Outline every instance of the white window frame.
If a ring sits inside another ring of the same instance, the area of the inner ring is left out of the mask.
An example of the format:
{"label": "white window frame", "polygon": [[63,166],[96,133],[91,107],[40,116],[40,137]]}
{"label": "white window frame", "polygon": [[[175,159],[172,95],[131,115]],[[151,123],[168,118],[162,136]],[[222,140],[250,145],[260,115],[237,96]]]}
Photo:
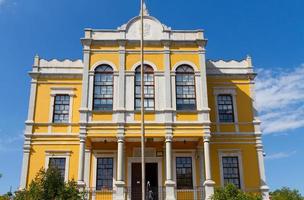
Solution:
{"label": "white window frame", "polygon": [[[197,187],[196,178],[196,166],[195,151],[188,153],[182,153],[174,152],[173,155],[173,178],[177,187],[176,172],[176,157],[191,157],[192,159],[192,180],[193,188],[191,189],[177,189],[177,191],[184,191],[195,190],[195,187]],[[193,199],[197,199],[196,196],[196,192],[194,192],[195,198]]]}
{"label": "white window frame", "polygon": [[116,164],[117,160],[116,151],[114,154],[113,152],[109,153],[96,151],[93,154],[93,174],[92,187],[96,189],[96,185],[97,171],[97,159],[100,158],[113,158],[113,184],[112,189],[113,191],[116,190],[116,170],[117,172]]}
{"label": "white window frame", "polygon": [[[239,132],[238,114],[237,109],[237,102],[236,94],[237,96],[236,87],[214,87],[213,89],[213,93],[215,101],[216,119],[216,124],[217,132],[221,132],[220,129],[220,124],[234,124],[235,128],[235,132]],[[225,94],[230,95],[232,96],[234,117],[234,122],[220,122],[219,118],[218,105],[218,97],[219,95],[223,95]]]}
{"label": "white window frame", "polygon": [[[109,65],[113,70],[113,106],[112,110],[107,110],[103,111],[103,110],[96,112],[112,112],[116,110],[117,109],[118,93],[119,92],[118,89],[119,73],[115,64],[111,62],[104,60],[100,61],[99,61],[94,64],[89,71],[89,77],[88,86],[89,90],[88,95],[89,93],[88,100],[88,109],[92,112],[94,112],[93,108],[94,92],[94,83],[95,73],[95,69],[101,65]],[[89,117],[89,121],[92,121],[92,114],[90,113]]]}
{"label": "white window frame", "polygon": [[228,150],[220,150],[218,154],[219,154],[219,162],[220,170],[221,182],[221,186],[224,187],[224,180],[223,167],[222,158],[225,157],[238,157],[238,161],[239,167],[238,165],[239,171],[240,185],[240,189],[245,190],[243,174],[243,162],[242,155],[240,150],[236,150],[232,151]]}
{"label": "white window frame", "polygon": [[46,171],[48,169],[49,165],[50,158],[65,158],[65,170],[64,181],[67,182],[69,178],[69,165],[70,161],[71,151],[46,151],[45,154],[45,167]]}
{"label": "white window frame", "polygon": [[[54,124],[67,124],[69,125],[68,130],[69,133],[71,133],[71,127],[73,111],[73,103],[75,95],[74,91],[75,89],[76,88],[59,87],[57,88],[51,88],[51,94],[50,92],[51,98],[50,102],[49,123],[48,132],[51,133],[51,125]],[[69,95],[70,99],[69,106],[69,119],[67,123],[54,123],[53,120],[54,111],[55,97],[57,95]]]}

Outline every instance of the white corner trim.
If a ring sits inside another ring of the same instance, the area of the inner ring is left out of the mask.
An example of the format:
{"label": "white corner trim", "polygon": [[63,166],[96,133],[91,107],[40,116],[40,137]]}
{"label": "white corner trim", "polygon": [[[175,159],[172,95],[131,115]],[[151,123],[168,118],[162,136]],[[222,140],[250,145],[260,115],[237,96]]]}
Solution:
{"label": "white corner trim", "polygon": [[181,61],[180,61],[176,63],[175,64],[172,69],[173,72],[175,72],[178,67],[182,65],[188,65],[192,67],[195,72],[198,72],[199,70],[197,66],[192,62],[185,60]]}
{"label": "white corner trim", "polygon": [[240,150],[236,149],[226,149],[224,150],[220,150],[218,151],[219,161],[220,170],[221,184],[222,188],[224,186],[224,182],[223,167],[222,158],[226,156],[233,156],[238,157],[239,168],[240,182],[240,186],[242,190],[245,190],[244,178],[243,175],[243,163],[242,154]]}
{"label": "white corner trim", "polygon": [[[144,64],[145,66],[145,64],[151,66],[152,67],[154,72],[159,71],[157,68],[157,67],[153,62],[147,61],[145,59]],[[135,71],[137,67],[141,65],[141,62],[140,61],[136,63],[132,66],[131,71]]]}
{"label": "white corner trim", "polygon": [[61,151],[57,150],[59,151],[45,151],[45,169],[47,170],[49,166],[49,162],[50,158],[65,158],[65,175],[64,180],[67,182],[69,178],[69,166],[71,151],[67,151],[63,150]]}
{"label": "white corner trim", "polygon": [[93,170],[93,174],[92,187],[96,189],[96,185],[97,171],[97,159],[100,158],[113,158],[113,183],[112,181],[113,186],[113,190],[117,189],[116,188],[115,181],[116,183],[116,174],[117,170],[116,166],[117,158],[116,154],[118,153],[112,151],[108,153],[103,152],[103,154],[101,150],[99,154],[99,151],[93,151],[93,164],[92,162]]}
{"label": "white corner trim", "polygon": [[95,69],[99,66],[103,64],[108,65],[110,65],[113,69],[113,73],[114,71],[118,71],[118,70],[117,66],[113,63],[109,61],[105,60],[101,60],[96,62],[92,65],[91,66],[90,72],[91,71],[95,71]]}

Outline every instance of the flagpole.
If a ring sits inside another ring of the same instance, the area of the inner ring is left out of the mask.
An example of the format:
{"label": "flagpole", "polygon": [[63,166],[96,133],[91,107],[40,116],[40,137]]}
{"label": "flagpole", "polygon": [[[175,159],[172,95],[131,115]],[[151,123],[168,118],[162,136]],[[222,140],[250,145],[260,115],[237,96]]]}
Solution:
{"label": "flagpole", "polygon": [[141,22],[141,38],[140,42],[141,50],[141,167],[142,173],[141,171],[142,177],[142,181],[141,179],[142,187],[142,200],[145,200],[145,139],[144,120],[144,0],[141,0],[141,10],[140,14]]}

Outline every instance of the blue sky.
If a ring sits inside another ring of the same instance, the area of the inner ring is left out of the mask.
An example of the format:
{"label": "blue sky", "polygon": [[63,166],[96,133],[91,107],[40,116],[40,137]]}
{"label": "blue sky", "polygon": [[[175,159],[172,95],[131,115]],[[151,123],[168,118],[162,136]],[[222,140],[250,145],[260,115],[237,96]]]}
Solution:
{"label": "blue sky", "polygon": [[[151,15],[155,16],[163,23],[175,29],[204,29],[208,39],[207,54],[208,59],[243,59],[248,53],[252,56],[255,67],[259,74],[257,85],[257,91],[258,103],[263,124],[265,150],[267,154],[265,163],[268,183],[271,189],[287,186],[299,189],[304,195],[304,175],[303,171],[304,159],[304,150],[303,146],[304,138],[304,83],[304,21],[304,0],[253,0],[249,1],[239,0],[148,0],[147,4]],[[42,57],[48,59],[56,58],[61,59],[67,58],[74,59],[82,58],[79,38],[83,36],[83,29],[87,27],[98,28],[116,28],[139,13],[139,0],[55,0],[51,1],[43,0],[0,0],[0,67],[2,74],[0,81],[0,173],[4,174],[0,181],[0,193],[8,192],[11,185],[14,191],[18,186],[21,167],[24,122],[27,114],[28,100],[30,80],[27,74],[33,62],[33,57],[37,53]]]}

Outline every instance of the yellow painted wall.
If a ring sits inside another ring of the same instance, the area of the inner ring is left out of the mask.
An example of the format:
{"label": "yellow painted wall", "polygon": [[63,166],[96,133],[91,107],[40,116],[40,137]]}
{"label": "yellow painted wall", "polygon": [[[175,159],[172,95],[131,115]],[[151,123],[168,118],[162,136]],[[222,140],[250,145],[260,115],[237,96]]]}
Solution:
{"label": "yellow painted wall", "polygon": [[[91,70],[93,65],[94,66],[97,62],[102,61],[107,61],[113,63],[115,66],[117,71],[119,68],[119,54],[117,53],[106,53],[108,54],[102,53],[103,54],[99,53],[91,53],[90,60],[90,68]],[[112,67],[114,67],[113,65]]]}
{"label": "yellow painted wall", "polygon": [[27,185],[33,180],[38,172],[41,168],[45,168],[46,154],[45,152],[50,150],[55,151],[71,151],[70,159],[69,164],[69,177],[70,181],[72,179],[77,180],[78,160],[79,150],[78,152],[79,146],[80,145],[74,144],[61,144],[59,145],[55,143],[53,145],[49,144],[33,144],[31,148],[30,160],[29,161],[29,169],[28,176]]}
{"label": "yellow painted wall", "polygon": [[[164,71],[164,58],[163,54],[159,54],[155,53],[156,54],[146,54],[144,57],[144,59],[145,61],[153,63],[157,68],[156,72],[157,71]],[[133,66],[139,62],[140,60],[140,54],[126,54],[126,70],[130,71],[131,69],[132,71]]]}

